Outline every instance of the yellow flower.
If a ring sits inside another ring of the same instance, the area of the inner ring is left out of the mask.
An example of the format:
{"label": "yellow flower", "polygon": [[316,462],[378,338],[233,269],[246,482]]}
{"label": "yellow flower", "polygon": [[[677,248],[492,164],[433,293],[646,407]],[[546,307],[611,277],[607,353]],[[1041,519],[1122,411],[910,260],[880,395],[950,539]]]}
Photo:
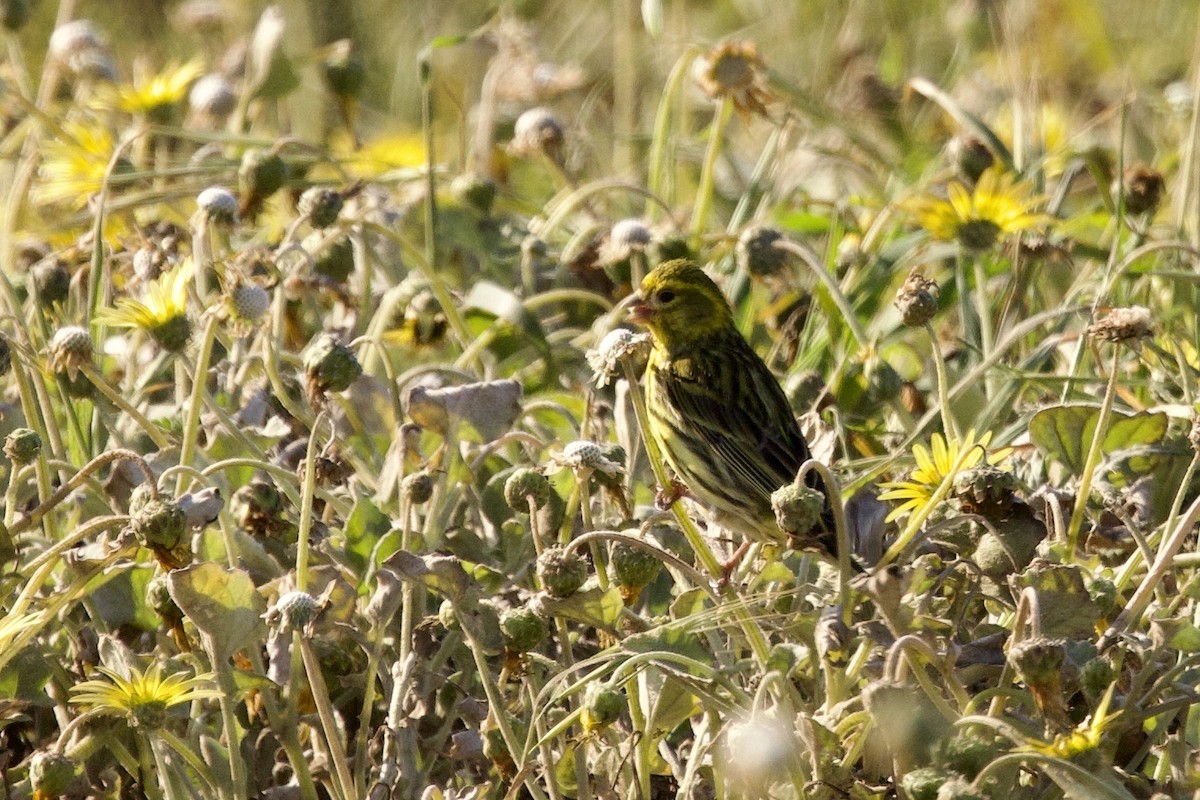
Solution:
{"label": "yellow flower", "polygon": [[[115,149],[114,140],[107,128],[95,122],[87,124],[73,121],[62,124],[62,138],[46,139],[41,143],[42,159],[40,178],[33,190],[33,199],[39,204],[54,204],[68,202],[75,208],[82,208],[89,197],[101,189],[106,171]],[[123,171],[119,165],[115,173]]]}
{"label": "yellow flower", "polygon": [[917,217],[919,223],[936,238],[949,241],[958,240],[967,250],[980,251],[992,247],[1000,237],[1048,224],[1050,218],[1033,210],[1042,199],[1031,195],[1033,187],[1028,182],[1016,180],[1015,176],[992,167],[982,174],[973,191],[959,182],[951,182],[947,188],[947,200],[927,195],[909,201],[903,205]]}
{"label": "yellow flower", "polygon": [[[1056,106],[1046,104],[1026,115],[1026,130],[1030,130],[1032,141],[1026,138],[1025,149],[1027,153],[1032,149],[1044,158],[1042,169],[1050,177],[1063,173],[1071,154],[1070,144],[1071,127],[1066,115],[1062,109]],[[993,120],[992,129],[1010,150],[1014,148],[1016,139],[1014,119],[1015,108],[1010,104],[1002,109]]]}
{"label": "yellow flower", "polygon": [[879,486],[886,490],[878,496],[881,501],[901,500],[905,501],[890,513],[886,520],[890,522],[908,513],[922,508],[930,502],[938,488],[964,470],[972,469],[986,459],[988,464],[995,464],[1003,460],[1011,451],[1007,448],[991,453],[987,452],[986,448],[993,434],[988,431],[976,440],[973,428],[965,436],[962,441],[952,438],[947,440],[939,433],[932,434],[930,450],[918,443],[913,446],[913,456],[917,465],[906,480],[885,482]]}
{"label": "yellow flower", "polygon": [[1108,689],[1098,705],[1095,713],[1074,728],[1047,741],[1026,737],[1024,744],[1016,748],[1015,752],[1035,753],[1065,759],[1069,759],[1091,751],[1100,746],[1103,735],[1122,712],[1108,713],[1116,685],[1114,682]]}
{"label": "yellow flower", "polygon": [[171,113],[184,99],[191,84],[203,73],[201,61],[193,60],[185,64],[169,66],[159,73],[148,78],[137,79],[131,84],[122,84],[101,98],[101,106],[106,109],[112,109],[135,115],[142,115],[154,122],[165,123],[170,121]]}
{"label": "yellow flower", "polygon": [[191,330],[187,315],[187,288],[193,274],[191,259],[186,259],[175,266],[147,285],[141,300],[126,297],[118,300],[115,307],[101,310],[97,317],[97,322],[114,327],[135,328],[145,331],[163,348],[171,352],[178,352],[186,343]]}
{"label": "yellow flower", "polygon": [[195,700],[221,697],[221,692],[212,686],[214,673],[205,673],[189,678],[180,673],[162,676],[162,663],[156,662],[144,672],[132,667],[128,678],[113,670],[102,667],[96,668],[110,680],[88,680],[71,688],[72,702],[87,705],[100,712],[126,716],[133,726],[152,730],[162,727],[166,719],[166,712],[170,707]]}

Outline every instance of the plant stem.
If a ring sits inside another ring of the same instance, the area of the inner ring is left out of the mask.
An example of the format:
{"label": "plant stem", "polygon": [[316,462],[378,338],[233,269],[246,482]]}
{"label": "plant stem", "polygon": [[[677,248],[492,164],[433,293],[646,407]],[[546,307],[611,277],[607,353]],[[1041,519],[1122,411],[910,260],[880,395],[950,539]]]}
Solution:
{"label": "plant stem", "polygon": [[[206,377],[212,353],[216,327],[218,319],[216,314],[208,314],[202,333],[200,350],[192,379],[192,392],[184,425],[179,464],[190,467],[193,459],[199,431],[200,412],[207,387]],[[181,473],[176,483],[175,497],[182,495],[187,484],[187,475]]]}
{"label": "plant stem", "polygon": [[931,355],[934,362],[937,384],[938,396],[944,433],[947,437],[960,438],[949,404],[949,387],[945,360],[940,347],[940,343],[931,323],[927,321],[925,327],[931,346]]}
{"label": "plant stem", "polygon": [[308,542],[313,520],[313,504],[316,480],[316,457],[318,436],[320,425],[327,419],[324,409],[318,414],[311,431],[306,451],[301,490],[301,507],[298,528],[296,572],[295,580],[297,591],[306,591],[309,550]]}
{"label": "plant stem", "polygon": [[691,237],[697,245],[706,227],[713,200],[716,164],[722,147],[725,128],[734,108],[732,97],[724,97],[720,102],[709,131],[709,140],[697,190],[690,230]]}
{"label": "plant stem", "polygon": [[1101,458],[1104,439],[1112,412],[1116,389],[1120,352],[1119,346],[1114,346],[1113,356],[1108,380],[1092,439],[1080,478],[1076,493],[1075,502],[1068,525],[1066,563],[1072,563],[1076,555],[1079,535],[1085,514],[1095,470]]}

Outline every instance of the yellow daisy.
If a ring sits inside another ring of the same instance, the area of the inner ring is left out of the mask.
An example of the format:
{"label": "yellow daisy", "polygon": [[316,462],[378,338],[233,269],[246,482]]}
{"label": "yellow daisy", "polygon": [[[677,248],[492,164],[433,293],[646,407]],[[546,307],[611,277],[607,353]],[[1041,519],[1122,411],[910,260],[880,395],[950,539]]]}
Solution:
{"label": "yellow daisy", "polygon": [[1051,218],[1034,210],[1042,199],[1032,195],[1033,186],[993,167],[983,172],[973,191],[959,182],[951,182],[946,189],[947,199],[927,195],[908,201],[904,206],[930,234],[939,239],[949,241],[957,240],[968,250],[981,251],[992,247],[1001,237],[1049,224]]}
{"label": "yellow daisy", "polygon": [[[33,189],[33,200],[39,204],[68,203],[76,208],[82,208],[90,196],[100,191],[108,165],[115,149],[115,142],[109,130],[97,122],[68,121],[62,124],[62,137],[44,140],[41,145],[42,162],[39,171],[40,177]],[[116,172],[122,171],[119,165]]]}
{"label": "yellow daisy", "polygon": [[187,315],[187,288],[193,274],[191,259],[185,259],[146,286],[141,301],[126,297],[118,300],[113,308],[102,309],[97,316],[97,322],[114,327],[135,328],[145,331],[165,350],[175,352],[182,350],[190,334],[190,325]]}
{"label": "yellow daisy", "polygon": [[132,667],[128,678],[106,667],[96,668],[110,680],[89,680],[70,688],[72,702],[90,706],[99,712],[125,716],[132,726],[152,730],[161,728],[166,720],[166,712],[170,707],[200,699],[219,698],[222,692],[213,687],[214,673],[205,673],[189,678],[180,673],[163,676],[161,662],[155,662],[144,672]]}
{"label": "yellow daisy", "polygon": [[904,501],[890,513],[886,520],[890,522],[910,512],[919,510],[930,502],[938,488],[961,472],[978,466],[985,458],[988,464],[996,464],[1006,458],[1010,451],[1008,447],[991,453],[987,453],[987,446],[993,435],[989,431],[976,439],[973,428],[960,440],[954,438],[946,439],[939,433],[933,433],[930,448],[915,443],[912,450],[916,466],[906,480],[883,482],[879,487],[885,490],[878,498],[882,501]]}
{"label": "yellow daisy", "polygon": [[191,85],[203,72],[201,61],[193,60],[181,65],[171,65],[149,78],[135,79],[132,84],[119,85],[101,98],[101,105],[105,108],[145,117],[150,121],[162,124],[170,122],[173,110],[183,102]]}

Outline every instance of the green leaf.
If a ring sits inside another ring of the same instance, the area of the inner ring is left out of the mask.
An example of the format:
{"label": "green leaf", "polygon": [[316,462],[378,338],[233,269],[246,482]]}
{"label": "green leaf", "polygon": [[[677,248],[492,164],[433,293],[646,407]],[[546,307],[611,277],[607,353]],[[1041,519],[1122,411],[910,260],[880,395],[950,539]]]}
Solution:
{"label": "green leaf", "polygon": [[266,604],[247,572],[239,569],[228,569],[213,563],[203,563],[170,572],[167,578],[169,593],[179,607],[198,628],[211,639],[214,658],[226,659],[241,648],[257,642],[266,636],[265,625],[262,616],[266,609]]}
{"label": "green leaf", "polygon": [[[359,575],[364,574],[374,548],[381,538],[393,529],[391,520],[377,508],[374,503],[364,496],[360,496],[356,501],[342,531],[345,537],[344,551],[348,561]],[[391,552],[380,553],[380,558],[386,558]]]}
{"label": "green leaf", "polygon": [[[1064,464],[1076,475],[1081,474],[1099,417],[1100,408],[1093,405],[1071,404],[1050,407],[1037,412],[1029,423],[1030,438],[1043,454]],[[1168,416],[1164,413],[1141,412],[1129,414],[1114,410],[1102,442],[1102,452],[1105,456],[1117,450],[1158,443],[1166,433],[1169,422]]]}
{"label": "green leaf", "polygon": [[539,613],[547,617],[558,617],[612,631],[616,631],[616,624],[624,607],[624,602],[617,588],[612,586],[606,591],[593,587],[582,590],[566,598],[559,599],[542,594],[536,598]]}

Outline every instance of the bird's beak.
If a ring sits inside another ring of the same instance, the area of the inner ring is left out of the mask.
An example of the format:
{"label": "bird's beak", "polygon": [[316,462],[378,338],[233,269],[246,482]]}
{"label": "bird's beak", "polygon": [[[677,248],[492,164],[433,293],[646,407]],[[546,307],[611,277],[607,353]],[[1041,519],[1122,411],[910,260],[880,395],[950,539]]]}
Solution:
{"label": "bird's beak", "polygon": [[639,324],[645,324],[649,319],[652,313],[652,309],[639,292],[634,292],[621,301],[616,308],[619,310],[624,310],[628,311],[628,317],[629,321]]}

